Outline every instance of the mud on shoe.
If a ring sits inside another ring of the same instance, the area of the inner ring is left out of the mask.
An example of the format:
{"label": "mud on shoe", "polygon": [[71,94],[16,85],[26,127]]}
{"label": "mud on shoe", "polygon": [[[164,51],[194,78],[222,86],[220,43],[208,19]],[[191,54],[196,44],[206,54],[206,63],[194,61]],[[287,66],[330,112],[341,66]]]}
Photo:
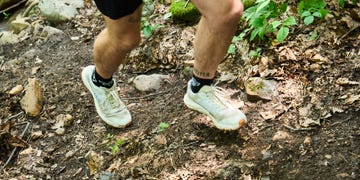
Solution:
{"label": "mud on shoe", "polygon": [[238,109],[228,102],[228,100],[224,98],[216,87],[212,86],[208,86],[206,85],[202,87],[198,93],[193,93],[191,89],[191,79],[188,83],[187,91],[184,97],[184,101],[185,105],[191,109],[195,110],[204,114],[210,117],[215,126],[219,129],[226,130],[235,130],[243,126],[247,123],[247,119],[245,115]]}
{"label": "mud on shoe", "polygon": [[82,80],[86,87],[91,93],[95,104],[96,110],[100,117],[104,121],[109,125],[113,127],[120,128],[125,127],[131,123],[131,115],[126,107],[119,97],[117,92],[115,88],[117,87],[115,83],[111,88],[99,87],[94,84],[92,80],[92,75],[95,70],[95,65],[90,65],[83,69],[81,74]]}

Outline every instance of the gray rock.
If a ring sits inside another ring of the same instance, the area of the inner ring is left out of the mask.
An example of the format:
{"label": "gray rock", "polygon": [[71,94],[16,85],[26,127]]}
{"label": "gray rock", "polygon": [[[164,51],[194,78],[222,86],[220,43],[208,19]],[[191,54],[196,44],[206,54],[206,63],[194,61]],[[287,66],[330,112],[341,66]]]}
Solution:
{"label": "gray rock", "polygon": [[161,85],[163,80],[169,78],[169,76],[167,75],[155,74],[151,74],[153,75],[140,75],[134,78],[133,82],[136,89],[140,91],[151,91],[160,89]]}
{"label": "gray rock", "polygon": [[18,18],[10,22],[10,27],[12,31],[13,29],[14,33],[18,34],[21,31],[29,27],[30,25],[31,24],[25,21],[28,19],[24,18]]}
{"label": "gray rock", "polygon": [[43,16],[50,22],[56,24],[69,20],[75,16],[78,12],[77,13],[77,8],[80,8],[84,6],[84,4],[83,0],[55,0],[57,1],[51,0],[41,0],[38,6]]}
{"label": "gray rock", "polygon": [[20,40],[19,36],[8,31],[3,31],[1,32],[0,33],[0,45],[10,44],[14,44],[20,42]]}
{"label": "gray rock", "polygon": [[270,80],[266,80],[262,78],[258,77],[250,77],[245,83],[246,92],[250,100],[272,100],[273,97],[275,93],[276,87],[276,81]]}

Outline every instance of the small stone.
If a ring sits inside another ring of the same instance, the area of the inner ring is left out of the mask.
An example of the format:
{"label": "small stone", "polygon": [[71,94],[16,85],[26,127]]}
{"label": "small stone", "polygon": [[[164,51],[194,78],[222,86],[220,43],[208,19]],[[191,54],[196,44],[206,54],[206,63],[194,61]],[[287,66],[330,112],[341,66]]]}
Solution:
{"label": "small stone", "polygon": [[266,80],[262,78],[258,77],[251,77],[245,82],[245,86],[246,92],[248,96],[249,100],[262,100],[260,99],[267,100],[272,100],[273,96],[275,95],[276,85],[276,81],[270,80]]}
{"label": "small stone", "polygon": [[14,32],[14,33],[18,34],[21,31],[25,29],[31,25],[29,23],[25,21],[27,19],[21,18],[17,19],[16,19],[10,22],[10,26],[11,28]]}
{"label": "small stone", "polygon": [[65,133],[65,129],[63,128],[59,128],[55,130],[55,133],[59,135],[64,135]]}
{"label": "small stone", "polygon": [[12,95],[16,95],[22,92],[24,88],[22,85],[18,85],[16,86],[10,90],[8,94]]}
{"label": "small stone", "polygon": [[28,79],[28,84],[26,87],[26,92],[20,103],[22,108],[28,116],[33,117],[35,117],[39,115],[42,109],[44,101],[44,97],[39,82],[36,78],[32,78],[34,79]]}
{"label": "small stone", "polygon": [[311,145],[312,144],[312,140],[311,137],[307,136],[307,138],[306,136],[303,143],[306,145]]}
{"label": "small stone", "polygon": [[274,141],[289,139],[292,139],[292,136],[287,132],[283,131],[279,131],[277,132],[276,132],[272,139]]}
{"label": "small stone", "polygon": [[75,152],[76,154],[76,150],[71,150],[65,154],[65,157],[66,159],[71,157],[74,156]]}
{"label": "small stone", "polygon": [[331,155],[327,154],[325,156],[326,159],[331,159],[333,157]]}
{"label": "small stone", "polygon": [[157,90],[161,88],[162,81],[165,79],[169,78],[169,76],[167,75],[155,74],[151,74],[153,75],[140,75],[134,78],[133,82],[136,89],[140,91],[148,91]]}

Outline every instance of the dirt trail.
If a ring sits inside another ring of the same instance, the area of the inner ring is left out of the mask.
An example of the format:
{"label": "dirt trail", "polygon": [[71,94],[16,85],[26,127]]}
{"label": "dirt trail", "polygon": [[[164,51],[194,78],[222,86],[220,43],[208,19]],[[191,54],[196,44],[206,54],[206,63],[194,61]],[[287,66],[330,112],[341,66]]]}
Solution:
{"label": "dirt trail", "polygon": [[[46,40],[32,37],[20,43],[0,46],[0,122],[1,126],[7,120],[12,122],[11,135],[20,134],[27,124],[31,123],[23,138],[32,147],[31,151],[24,152],[24,148],[19,148],[10,162],[0,174],[0,179],[60,178],[69,179],[105,178],[157,179],[360,179],[360,147],[359,98],[359,86],[344,81],[360,82],[359,29],[349,34],[337,46],[329,37],[334,34],[340,36],[331,27],[338,24],[331,24],[325,28],[317,41],[309,41],[307,37],[309,29],[303,29],[291,36],[286,44],[271,47],[264,50],[263,55],[272,61],[266,68],[278,71],[273,77],[267,77],[278,81],[279,96],[271,101],[249,101],[240,84],[245,77],[260,76],[262,60],[250,59],[240,55],[230,56],[224,64],[221,71],[235,74],[239,78],[233,82],[219,82],[220,86],[234,93],[232,99],[237,100],[251,121],[247,126],[238,131],[226,132],[218,130],[202,115],[186,108],[182,101],[188,76],[184,72],[184,61],[191,60],[188,53],[192,51],[191,43],[195,27],[188,27],[167,22],[153,37],[145,41],[129,57],[129,64],[116,74],[120,97],[124,100],[133,116],[133,124],[125,129],[114,129],[107,126],[97,117],[91,96],[80,81],[81,68],[91,63],[93,36],[103,27],[101,23],[93,33],[82,36],[73,21],[59,27],[65,34],[52,37]],[[26,86],[27,78],[35,77],[39,79],[46,101],[41,115],[36,118],[30,118],[21,113],[20,101],[24,93],[13,96],[6,93],[17,84]],[[171,77],[158,92],[146,93],[137,91],[128,80],[142,73],[156,73],[167,74]],[[9,158],[13,147],[8,146],[8,139],[0,133],[0,168]],[[65,128],[65,134],[59,135],[53,127],[65,115],[72,115],[72,124]],[[265,120],[263,113],[274,113],[276,118]],[[301,126],[309,120],[320,125]],[[78,35],[86,38],[80,41],[70,40]],[[158,128],[163,121],[170,126],[164,129]],[[35,139],[30,137],[36,132],[41,132],[41,136]],[[288,58],[295,53],[296,59]],[[112,152],[115,147],[119,148],[116,153]],[[39,69],[34,73],[33,67]],[[118,140],[122,141],[116,146]]]}

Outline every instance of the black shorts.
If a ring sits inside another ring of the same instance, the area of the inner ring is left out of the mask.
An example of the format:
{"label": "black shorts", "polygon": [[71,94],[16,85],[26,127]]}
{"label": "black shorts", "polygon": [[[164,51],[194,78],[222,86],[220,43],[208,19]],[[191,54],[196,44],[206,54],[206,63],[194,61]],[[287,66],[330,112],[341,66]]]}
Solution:
{"label": "black shorts", "polygon": [[108,17],[112,19],[117,19],[122,17],[128,15],[132,14],[142,3],[142,0],[94,0],[97,7],[101,13]]}

